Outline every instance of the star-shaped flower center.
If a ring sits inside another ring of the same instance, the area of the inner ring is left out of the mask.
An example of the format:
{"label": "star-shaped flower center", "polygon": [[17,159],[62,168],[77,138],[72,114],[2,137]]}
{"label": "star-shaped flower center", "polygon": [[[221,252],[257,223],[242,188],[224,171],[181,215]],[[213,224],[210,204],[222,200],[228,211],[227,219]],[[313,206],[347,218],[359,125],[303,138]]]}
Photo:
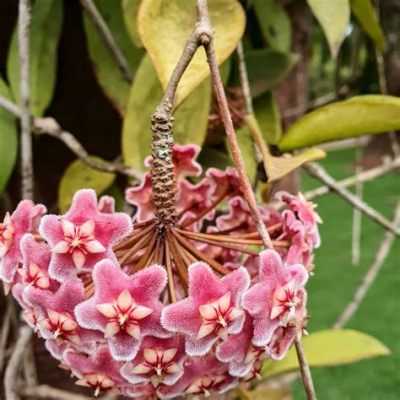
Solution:
{"label": "star-shaped flower center", "polygon": [[298,291],[295,287],[295,282],[296,281],[292,280],[285,285],[276,289],[273,295],[272,300],[272,306],[270,316],[271,319],[280,318],[283,326],[287,325],[288,322],[292,317],[294,315],[296,306],[300,303],[300,299],[298,295]]}
{"label": "star-shaped flower center", "polygon": [[49,288],[50,284],[49,278],[47,274],[42,270],[40,268],[36,263],[30,262],[27,269],[18,269],[18,273],[22,276],[27,285],[33,286],[41,289],[45,289]]}
{"label": "star-shaped flower center", "polygon": [[99,373],[90,373],[92,374],[87,374],[82,377],[84,378],[79,379],[76,383],[77,385],[84,386],[90,388],[94,390],[94,396],[97,397],[101,391],[109,390],[115,386],[115,382],[110,378],[106,375]]}
{"label": "star-shaped flower center", "polygon": [[183,369],[173,360],[177,352],[177,348],[167,349],[155,349],[145,348],[143,351],[143,362],[135,366],[132,371],[134,374],[138,374],[149,375],[152,377],[152,382],[154,386],[158,386],[162,381],[165,375],[174,374],[181,371]]}
{"label": "star-shaped flower center", "polygon": [[113,336],[122,330],[126,332],[129,335],[139,340],[140,338],[140,325],[139,321],[150,315],[153,311],[152,309],[135,303],[128,289],[124,289],[120,294],[117,299],[110,303],[97,304],[96,307],[98,311],[106,317],[109,321],[106,326],[105,333],[106,338]]}
{"label": "star-shaped flower center", "polygon": [[205,337],[212,333],[218,335],[222,340],[226,340],[228,336],[228,327],[233,320],[243,315],[244,311],[231,306],[231,295],[229,291],[216,301],[208,304],[200,305],[199,310],[203,321],[198,333],[197,338],[200,339]]}
{"label": "star-shaped flower center", "polygon": [[196,395],[202,395],[205,397],[209,397],[216,388],[220,384],[226,379],[226,376],[220,375],[210,376],[212,375],[207,375],[197,379],[197,380],[190,385],[186,391],[186,393]]}
{"label": "star-shaped flower center", "polygon": [[62,338],[76,344],[80,344],[80,338],[77,332],[77,324],[75,320],[67,313],[63,313],[48,309],[47,312],[48,318],[43,321],[42,322],[43,327],[53,333],[53,338],[57,340],[57,339]]}
{"label": "star-shaped flower center", "polygon": [[248,382],[251,381],[256,378],[256,379],[260,380],[262,377],[260,373],[261,369],[263,365],[263,361],[261,358],[257,358],[254,362],[252,368],[249,372],[243,379],[244,382]]}
{"label": "star-shaped flower center", "polygon": [[6,213],[3,223],[0,224],[0,258],[5,257],[3,256],[7,253],[11,246],[13,241],[14,231],[14,227],[9,213]]}
{"label": "star-shaped flower center", "polygon": [[68,220],[63,219],[61,222],[64,238],[53,247],[52,252],[63,254],[71,253],[75,267],[79,270],[83,267],[88,253],[101,253],[106,251],[106,248],[97,240],[96,240],[94,235],[95,223],[93,220],[89,220],[80,225],[76,225]]}
{"label": "star-shaped flower center", "polygon": [[245,364],[248,364],[255,361],[257,359],[262,357],[267,351],[268,350],[266,346],[258,347],[257,347],[252,344],[250,344],[244,361]]}

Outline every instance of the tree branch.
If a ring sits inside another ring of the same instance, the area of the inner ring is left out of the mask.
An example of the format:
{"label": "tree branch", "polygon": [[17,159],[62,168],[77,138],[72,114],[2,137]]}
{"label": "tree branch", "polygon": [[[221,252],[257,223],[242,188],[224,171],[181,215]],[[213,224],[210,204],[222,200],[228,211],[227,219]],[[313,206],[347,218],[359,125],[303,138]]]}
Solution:
{"label": "tree branch", "polygon": [[21,154],[21,175],[22,179],[21,186],[21,190],[22,198],[27,199],[33,199],[34,186],[32,152],[31,120],[30,111],[30,78],[29,80],[30,66],[29,62],[30,42],[29,34],[31,18],[31,7],[30,0],[19,0],[18,27],[18,43],[20,70],[21,126],[21,140],[20,144]]}
{"label": "tree branch", "polygon": [[22,366],[22,361],[24,354],[32,336],[33,331],[29,326],[25,325],[20,328],[19,332],[19,336],[8,364],[5,372],[4,379],[4,385],[6,397],[7,400],[19,400],[18,389],[18,375]]}
{"label": "tree branch", "polygon": [[104,19],[98,10],[96,6],[92,0],[81,0],[81,3],[95,27],[98,31],[115,62],[119,68],[122,74],[122,76],[127,82],[132,83],[132,73],[128,62],[115,40]]}
{"label": "tree branch", "polygon": [[36,398],[54,399],[63,400],[89,400],[93,397],[89,397],[62,390],[46,385],[40,385],[38,386],[34,386],[25,388],[20,391],[20,395],[23,397]]}
{"label": "tree branch", "polygon": [[[355,185],[357,181],[360,182],[365,182],[369,181],[386,174],[400,167],[400,156],[398,158],[385,162],[381,165],[361,172],[357,175],[354,175],[336,182],[338,186],[344,188],[349,187]],[[325,185],[315,189],[311,190],[304,193],[304,195],[307,200],[311,200],[315,198],[326,194],[331,192],[331,188]]]}
{"label": "tree branch", "polygon": [[[390,252],[395,239],[393,233],[386,231],[383,237],[374,259],[374,260],[362,280],[352,299],[345,308],[332,327],[335,329],[340,329],[344,327],[353,316],[357,310],[377,276]],[[400,201],[397,201],[393,223],[396,227],[400,225]]]}
{"label": "tree branch", "polygon": [[[79,141],[75,137],[74,135],[67,131],[64,131],[56,120],[51,117],[47,117],[43,118],[37,118],[33,119],[32,131],[37,135],[41,135],[45,134],[53,137],[61,141],[83,162],[94,169],[105,172],[112,172],[119,173],[135,180],[140,180],[142,176],[141,173],[127,166],[115,163],[104,161],[98,161],[91,157]],[[0,106],[17,118],[22,118],[22,109],[7,99],[0,96]]]}
{"label": "tree branch", "polygon": [[335,192],[354,207],[358,209],[371,219],[385,228],[394,234],[400,237],[400,228],[395,226],[381,214],[348,190],[338,184],[331,175],[329,175],[325,169],[321,165],[314,163],[310,163],[302,167],[309,173],[309,175],[321,181],[333,191]]}

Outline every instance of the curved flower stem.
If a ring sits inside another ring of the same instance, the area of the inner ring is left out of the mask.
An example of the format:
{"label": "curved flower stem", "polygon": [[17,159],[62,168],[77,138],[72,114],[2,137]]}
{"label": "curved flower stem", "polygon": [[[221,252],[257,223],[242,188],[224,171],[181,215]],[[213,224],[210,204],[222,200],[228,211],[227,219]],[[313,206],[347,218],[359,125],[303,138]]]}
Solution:
{"label": "curved flower stem", "polygon": [[297,355],[299,362],[302,379],[306,394],[308,400],[315,400],[317,399],[312,378],[311,373],[304,351],[301,339],[301,334],[299,333],[296,337],[294,341]]}
{"label": "curved flower stem", "polygon": [[172,269],[171,256],[169,248],[168,240],[165,240],[165,263],[167,272],[168,280],[168,290],[170,301],[171,303],[175,303],[177,301],[174,282],[174,277]]}
{"label": "curved flower stem", "polygon": [[218,65],[213,40],[213,36],[208,13],[207,0],[197,0],[197,6],[202,23],[209,27],[208,31],[209,35],[202,37],[202,44],[205,49],[211,72],[211,76],[214,90],[218,103],[220,111],[233,159],[237,168],[242,185],[243,192],[264,245],[267,248],[273,248],[272,242],[261,216],[260,212],[257,206],[256,199],[246,171],[245,165],[241,154],[233,124]]}

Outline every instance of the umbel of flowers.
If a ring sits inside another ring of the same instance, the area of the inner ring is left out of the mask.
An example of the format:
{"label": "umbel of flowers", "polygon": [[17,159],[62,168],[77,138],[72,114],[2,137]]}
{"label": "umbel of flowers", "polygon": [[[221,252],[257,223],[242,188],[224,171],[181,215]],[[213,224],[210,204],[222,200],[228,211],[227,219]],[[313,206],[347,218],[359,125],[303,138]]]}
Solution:
{"label": "umbel of flowers", "polygon": [[[125,199],[136,207],[134,218],[114,210],[114,200],[108,196],[97,199],[93,190],[83,189],[75,194],[70,210],[65,215],[46,215],[46,207],[23,200],[11,215],[7,213],[0,227],[1,278],[7,291],[11,291],[21,306],[27,323],[44,339],[48,350],[77,379],[76,384],[92,388],[96,395],[104,391],[114,391],[129,397],[152,396],[160,398],[171,398],[187,394],[202,395],[225,392],[231,388],[259,377],[263,361],[267,358],[280,359],[285,356],[296,335],[300,335],[307,322],[305,285],[313,266],[313,251],[320,243],[317,225],[320,221],[314,206],[301,197],[278,192],[277,198],[288,206],[282,213],[268,206],[259,208],[275,249],[258,252],[262,242],[241,193],[239,180],[235,170],[229,167],[224,171],[212,168],[203,173],[195,159],[199,150],[196,146],[174,146],[173,154],[177,191],[175,217],[170,224],[161,224],[154,207],[150,172],[145,174],[140,185],[127,190]],[[150,158],[146,162],[150,167],[154,160]]]}

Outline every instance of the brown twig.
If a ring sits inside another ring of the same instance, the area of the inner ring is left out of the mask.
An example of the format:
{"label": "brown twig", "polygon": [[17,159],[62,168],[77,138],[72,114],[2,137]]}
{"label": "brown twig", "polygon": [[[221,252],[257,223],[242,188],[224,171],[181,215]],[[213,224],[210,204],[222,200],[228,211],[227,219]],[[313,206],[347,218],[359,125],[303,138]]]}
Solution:
{"label": "brown twig", "polygon": [[32,145],[31,126],[30,101],[30,81],[29,77],[30,69],[30,38],[31,8],[30,0],[19,0],[18,25],[18,44],[20,68],[20,96],[21,118],[21,138],[20,142],[21,158],[21,190],[22,198],[27,199],[33,199],[34,186],[33,167]]}
{"label": "brown twig", "polygon": [[[356,174],[352,176],[336,182],[338,186],[344,188],[349,187],[355,185],[357,181],[360,182],[366,182],[374,179],[378,177],[386,174],[400,167],[400,157],[399,157],[392,160],[385,162],[381,165],[361,172],[357,175]],[[324,185],[316,189],[311,190],[304,193],[304,195],[307,200],[310,200],[328,193],[332,190],[329,186]]]}
{"label": "brown twig", "polygon": [[321,165],[314,163],[310,163],[302,167],[311,175],[311,176],[321,181],[333,191],[337,193],[341,197],[348,202],[354,207],[358,209],[371,219],[382,226],[386,229],[398,236],[400,236],[400,228],[395,226],[377,211],[360,199],[355,195],[343,187],[339,186],[333,177],[327,173],[327,172]]}
{"label": "brown twig", "polygon": [[316,400],[316,396],[312,378],[311,373],[304,351],[301,339],[301,332],[296,337],[294,341],[295,346],[297,355],[299,362],[300,370],[306,394],[308,400]]}
{"label": "brown twig", "polygon": [[[373,262],[364,276],[360,285],[356,291],[352,299],[347,305],[332,327],[335,329],[339,329],[343,328],[356,312],[360,304],[365,297],[369,289],[375,280],[385,261],[391,249],[395,239],[393,233],[386,231],[383,237]],[[399,226],[400,222],[400,202],[398,200],[393,221],[394,226]]]}
{"label": "brown twig", "polygon": [[13,304],[9,297],[7,302],[6,309],[2,322],[1,326],[0,343],[0,374],[3,370],[3,368],[6,358],[6,354],[5,356],[6,351],[7,343],[10,331],[11,323],[11,317],[13,305]]}
{"label": "brown twig", "polygon": [[201,42],[205,49],[207,58],[210,68],[212,81],[214,90],[218,103],[222,119],[225,129],[233,160],[238,171],[242,186],[243,193],[245,197],[252,215],[265,247],[272,248],[272,242],[261,216],[251,184],[247,175],[245,166],[238,143],[223,85],[216,57],[211,26],[208,13],[207,0],[197,0],[197,6],[202,25],[209,27],[207,35],[203,35]]}
{"label": "brown twig", "polygon": [[135,180],[141,180],[142,174],[129,167],[117,163],[113,163],[102,160],[97,160],[90,156],[79,141],[75,137],[73,134],[62,129],[61,127],[55,119],[50,117],[44,118],[36,118],[34,121],[34,132],[39,135],[42,134],[46,134],[55,138],[61,141],[84,163],[94,169],[105,172],[118,173],[125,175]]}
{"label": "brown twig", "polygon": [[81,3],[87,13],[88,16],[102,38],[111,55],[122,74],[123,79],[130,83],[132,82],[132,72],[128,62],[115,40],[103,17],[92,0],[81,0]]}
{"label": "brown twig", "polygon": [[[50,117],[43,118],[37,118],[33,119],[33,123],[32,130],[35,134],[40,135],[46,134],[55,138],[62,142],[84,163],[94,169],[105,172],[115,173],[119,173],[128,177],[135,181],[139,180],[143,177],[141,173],[127,166],[114,162],[110,162],[103,160],[98,160],[90,156],[83,146],[75,137],[72,133],[64,130],[54,118]],[[0,96],[0,106],[11,114],[18,118],[22,119],[22,109],[15,104],[4,97]]]}
{"label": "brown twig", "polygon": [[6,397],[7,400],[19,400],[18,389],[19,373],[22,366],[22,361],[24,354],[32,336],[33,331],[29,326],[25,325],[19,329],[19,336],[6,369],[4,377],[4,385]]}
{"label": "brown twig", "polygon": [[89,397],[58,389],[52,387],[48,385],[40,385],[38,386],[34,386],[25,388],[20,391],[20,395],[23,397],[36,398],[52,399],[63,400],[89,400],[93,397]]}

